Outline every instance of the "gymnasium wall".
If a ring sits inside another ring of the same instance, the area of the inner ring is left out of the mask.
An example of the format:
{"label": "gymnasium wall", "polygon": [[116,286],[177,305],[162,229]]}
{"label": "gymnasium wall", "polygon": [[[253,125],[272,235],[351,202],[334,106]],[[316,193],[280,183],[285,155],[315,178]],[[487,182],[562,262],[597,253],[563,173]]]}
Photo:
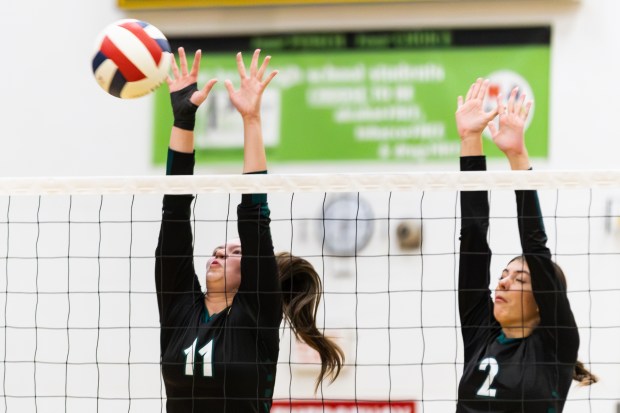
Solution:
{"label": "gymnasium wall", "polygon": [[[102,93],[92,77],[90,63],[94,38],[105,25],[119,18],[132,17],[149,21],[170,36],[332,30],[551,25],[550,158],[533,162],[538,169],[618,168],[620,145],[614,99],[620,90],[616,77],[620,70],[620,26],[616,25],[620,7],[618,0],[543,1],[464,1],[415,4],[280,7],[170,11],[120,11],[113,0],[101,1],[58,0],[54,2],[4,2],[0,8],[0,32],[5,44],[0,66],[0,131],[0,176],[79,176],[163,174],[163,168],[151,165],[152,97],[122,101]],[[393,368],[392,398],[442,399],[446,401],[427,404],[427,412],[450,411],[461,369],[450,363],[462,358],[454,306],[454,280],[457,257],[448,255],[456,248],[454,219],[426,221],[424,256],[394,258],[391,282],[388,286],[384,261],[327,260],[325,285],[335,291],[354,288],[351,273],[358,269],[359,291],[387,288],[441,290],[427,295],[380,297],[365,295],[327,298],[328,323],[334,326],[355,323],[369,328],[361,333],[360,347],[351,349],[363,362],[385,364],[390,351],[391,362],[411,365]],[[578,292],[596,288],[615,290],[616,296],[598,296],[592,310],[589,295],[575,292],[571,297],[579,324],[618,325],[617,277],[609,276],[609,268],[618,268],[617,254],[591,263],[586,255],[559,259],[568,270],[570,288]],[[605,231],[603,219],[547,220],[551,248],[564,254],[591,250],[618,252],[618,237]],[[596,332],[590,345],[587,328],[582,330],[581,358],[608,362],[602,374],[606,379],[595,387],[593,396],[618,398],[618,347],[620,340],[617,329]],[[385,397],[386,369],[370,367],[348,372],[326,395],[333,397]],[[453,217],[456,194],[428,194],[423,201],[417,195],[407,194],[393,200],[393,216]],[[619,198],[617,191],[602,194],[589,206],[588,191],[569,191],[561,196],[552,191],[541,193],[544,211],[553,211],[559,199],[563,202],[555,212],[565,217],[604,211],[606,200]],[[342,163],[317,166],[306,164],[273,165],[272,172],[305,172],[391,170],[457,170],[459,161],[423,165]],[[492,243],[498,255],[492,270],[501,271],[504,260],[518,248],[515,222],[493,221]],[[278,246],[289,246],[291,229],[287,222],[290,200],[282,194],[271,199],[274,218],[284,220],[274,225],[274,237]],[[302,254],[320,254],[315,228],[301,220],[293,230],[298,238],[293,250]],[[379,222],[367,250],[384,254],[396,222]],[[297,371],[291,388],[294,395],[311,397],[312,372]],[[390,349],[385,331],[372,329],[386,325],[389,305],[393,326],[421,325],[446,327],[433,329],[394,330]],[[297,199],[296,217],[316,217],[321,199],[307,200],[302,196]],[[152,288],[149,262],[135,268],[134,288],[141,290]],[[156,226],[136,236],[135,241],[146,254],[154,248]],[[511,193],[500,193],[495,199],[494,212],[513,212],[514,202]],[[587,399],[570,405],[566,412],[586,411],[588,390],[574,389],[570,397]],[[289,370],[280,369],[275,396],[288,396]],[[386,216],[387,193],[371,198],[377,216]],[[153,299],[137,310],[150,323],[157,322]],[[235,165],[199,167],[203,173],[236,172]],[[197,240],[197,247],[208,249],[217,241],[208,234]],[[598,403],[595,412],[612,412],[613,401]],[[225,217],[227,199],[217,199],[220,216]],[[492,169],[508,169],[507,162],[493,161]],[[289,341],[285,335],[281,355],[286,361]],[[158,198],[148,216],[157,216]]]}
{"label": "gymnasium wall", "polygon": [[[103,95],[93,80],[89,69],[94,37],[108,23],[124,16],[144,19],[158,26],[168,35],[275,32],[289,30],[378,29],[433,27],[461,27],[550,24],[553,30],[552,47],[550,146],[549,168],[615,168],[618,140],[611,135],[617,128],[613,99],[620,87],[614,80],[620,65],[617,41],[620,35],[615,19],[620,4],[612,0],[557,1],[460,1],[452,3],[373,5],[276,7],[241,9],[214,9],[179,11],[120,11],[113,0],[102,2],[85,2],[74,0],[62,0],[54,2],[5,2],[0,13],[0,30],[6,43],[1,71],[3,82],[2,89],[3,149],[0,154],[2,176],[126,175],[159,174],[159,168],[152,169],[150,159],[151,129],[151,100],[147,98],[125,102]],[[289,168],[300,173],[313,169],[311,164]],[[456,168],[456,163],[429,167],[442,169]],[[350,165],[333,165],[331,169],[351,169]],[[383,169],[392,167],[374,164],[372,168]]]}

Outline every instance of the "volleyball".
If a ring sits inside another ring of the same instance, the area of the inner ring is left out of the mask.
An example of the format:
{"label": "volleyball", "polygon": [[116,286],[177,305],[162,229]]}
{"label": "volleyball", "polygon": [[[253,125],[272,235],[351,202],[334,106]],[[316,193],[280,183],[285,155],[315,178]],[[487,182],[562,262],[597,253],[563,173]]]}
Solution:
{"label": "volleyball", "polygon": [[98,36],[92,61],[92,69],[96,80],[103,90],[116,97],[124,99],[136,98],[147,94],[158,88],[166,79],[170,65],[170,55],[171,51],[168,41],[161,31],[154,26],[146,22],[134,19],[123,19],[109,25]]}

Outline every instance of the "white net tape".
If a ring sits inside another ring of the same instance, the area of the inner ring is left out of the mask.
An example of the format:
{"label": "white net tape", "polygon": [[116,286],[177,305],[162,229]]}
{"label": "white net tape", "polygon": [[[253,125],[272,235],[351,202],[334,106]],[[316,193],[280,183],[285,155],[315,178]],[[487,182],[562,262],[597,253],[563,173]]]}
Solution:
{"label": "white net tape", "polygon": [[155,193],[159,194],[273,192],[332,192],[433,190],[535,189],[557,189],[615,187],[620,187],[620,170],[601,170],[581,171],[558,170],[554,171],[509,171],[503,172],[491,171],[462,173],[456,172],[379,173],[291,174],[249,175],[157,176],[128,177],[40,178],[0,178],[0,195],[92,194],[138,194]]}

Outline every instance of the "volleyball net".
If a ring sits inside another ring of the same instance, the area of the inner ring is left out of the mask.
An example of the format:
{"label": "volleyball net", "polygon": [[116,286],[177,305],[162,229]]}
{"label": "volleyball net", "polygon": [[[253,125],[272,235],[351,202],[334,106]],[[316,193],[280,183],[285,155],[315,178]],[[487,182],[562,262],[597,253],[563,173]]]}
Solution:
{"label": "volleyball net", "polygon": [[564,412],[616,412],[620,396],[620,171],[530,171],[507,172],[281,175],[106,178],[0,179],[0,412],[165,411],[165,391],[160,370],[159,323],[154,279],[155,255],[163,194],[197,194],[192,209],[195,264],[199,276],[214,248],[237,236],[236,208],[241,193],[268,192],[275,251],[289,251],[310,261],[321,275],[324,290],[318,316],[319,329],[343,347],[347,365],[333,385],[322,384],[315,395],[314,382],[320,369],[318,355],[294,338],[287,324],[282,326],[273,411],[334,411],[453,412],[464,359],[457,303],[460,217],[459,190],[489,190],[491,211],[489,243],[493,251],[491,280],[496,280],[509,259],[521,254],[513,189],[538,189],[552,253],[567,275],[569,297],[582,339],[578,358],[601,379],[595,386],[571,388]]}

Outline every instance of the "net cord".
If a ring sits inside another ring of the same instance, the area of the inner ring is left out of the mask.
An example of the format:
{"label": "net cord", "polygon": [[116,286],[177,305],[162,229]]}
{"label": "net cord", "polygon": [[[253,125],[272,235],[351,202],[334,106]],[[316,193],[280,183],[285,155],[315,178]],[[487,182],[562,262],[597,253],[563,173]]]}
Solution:
{"label": "net cord", "polygon": [[578,189],[620,186],[620,170],[546,170],[542,171],[490,171],[452,172],[441,171],[400,173],[354,173],[310,174],[229,175],[108,177],[62,177],[0,178],[0,195],[109,194],[169,194],[226,193],[289,192],[349,192],[372,191],[408,191],[413,190],[436,191],[503,189]]}

